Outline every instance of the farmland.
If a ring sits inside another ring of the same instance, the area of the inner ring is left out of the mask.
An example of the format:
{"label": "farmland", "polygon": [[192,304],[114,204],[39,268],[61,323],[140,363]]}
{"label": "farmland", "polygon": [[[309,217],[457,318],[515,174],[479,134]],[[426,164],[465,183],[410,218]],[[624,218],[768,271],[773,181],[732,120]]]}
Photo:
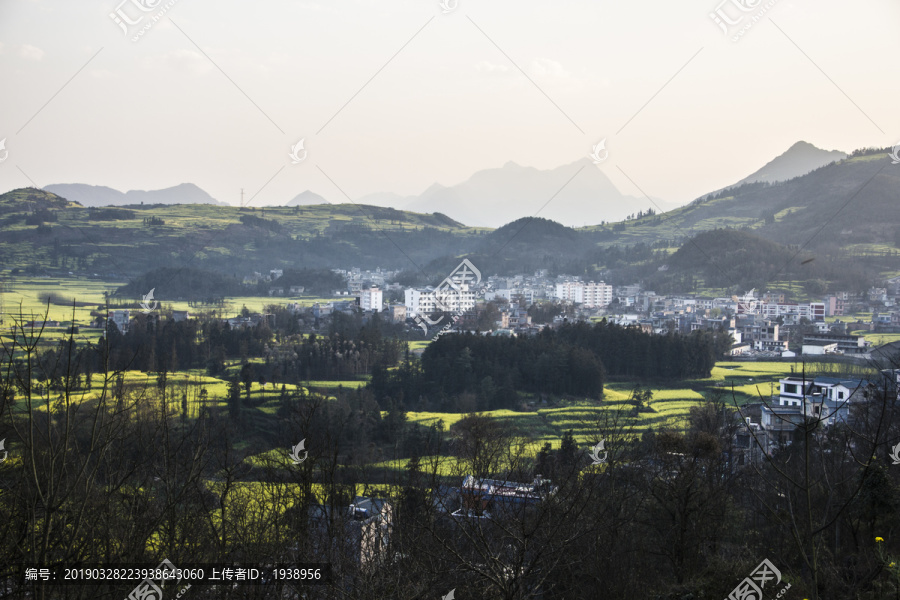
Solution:
{"label": "farmland", "polygon": [[[130,300],[111,297],[125,282],[96,279],[49,277],[8,277],[3,286],[3,311],[5,315],[22,316],[29,320],[46,318],[51,321],[59,321],[67,326],[73,322],[73,301],[75,305],[74,320],[77,325],[86,325],[94,319],[90,313],[105,304],[108,294],[112,308],[123,308],[140,309],[139,299]],[[214,308],[221,315],[232,316],[240,312],[245,305],[250,312],[262,312],[265,306],[296,303],[302,306],[311,306],[316,303],[325,303],[348,298],[301,296],[233,296],[225,298],[223,304]],[[198,311],[186,301],[168,300],[157,292],[153,298],[159,303],[159,311],[181,310]],[[48,305],[46,298],[49,293],[54,295],[53,301]]]}

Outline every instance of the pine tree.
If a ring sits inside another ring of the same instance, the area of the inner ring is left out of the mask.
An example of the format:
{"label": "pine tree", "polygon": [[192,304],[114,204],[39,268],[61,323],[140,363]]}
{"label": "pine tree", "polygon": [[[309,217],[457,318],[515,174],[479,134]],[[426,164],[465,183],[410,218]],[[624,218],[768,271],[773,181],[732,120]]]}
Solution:
{"label": "pine tree", "polygon": [[577,457],[578,447],[573,435],[573,430],[569,429],[563,436],[557,456],[558,463],[564,466],[574,466],[577,462]]}
{"label": "pine tree", "polygon": [[240,383],[237,378],[232,378],[229,383],[228,392],[229,392],[228,401],[229,416],[234,419],[236,419],[240,416],[241,408],[241,396]]}

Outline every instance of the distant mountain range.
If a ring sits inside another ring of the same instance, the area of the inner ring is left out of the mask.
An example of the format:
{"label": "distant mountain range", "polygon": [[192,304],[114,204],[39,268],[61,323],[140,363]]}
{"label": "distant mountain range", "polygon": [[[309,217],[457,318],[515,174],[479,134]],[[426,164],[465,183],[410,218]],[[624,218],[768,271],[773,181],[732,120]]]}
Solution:
{"label": "distant mountain range", "polygon": [[[678,206],[662,199],[631,196],[621,193],[601,169],[587,157],[573,163],[548,170],[542,170],[509,162],[502,167],[478,171],[464,182],[449,187],[435,183],[418,196],[404,196],[389,192],[372,193],[356,200],[357,204],[390,207],[420,213],[440,212],[469,226],[499,227],[515,219],[535,215],[573,227],[619,221],[631,214],[648,209],[668,211]],[[839,151],[825,151],[801,140],[758,170],[727,189],[754,182],[782,182],[804,175],[820,167],[847,158],[846,154]],[[328,202],[323,196],[307,190],[289,202],[290,206]]]}
{"label": "distant mountain range", "polygon": [[[587,157],[569,164],[546,170],[522,166],[510,161],[501,167],[478,171],[465,181],[451,186],[435,183],[419,195],[405,196],[391,192],[380,192],[366,195],[353,201],[360,205],[387,207],[419,213],[442,213],[466,225],[496,228],[522,217],[538,216],[572,227],[620,221],[629,215],[652,208],[657,212],[673,210],[677,205],[661,199],[626,195],[620,192],[604,172]],[[45,190],[86,206],[112,206],[134,204],[200,204],[230,205],[217,201],[195,184],[186,183],[170,188],[150,191],[132,190],[124,193],[108,187],[82,184],[57,184],[46,186]],[[823,150],[801,140],[755,172],[735,184],[706,197],[750,183],[760,182],[775,183],[790,180],[847,157],[844,152]],[[343,198],[330,199],[310,190],[305,190],[289,201],[286,206],[305,206],[345,203]]]}
{"label": "distant mountain range", "polygon": [[548,219],[573,227],[622,220],[628,215],[659,206],[665,210],[669,207],[664,201],[622,194],[602,170],[589,159],[585,158],[576,162],[549,170],[541,170],[508,162],[501,168],[483,170],[475,173],[465,182],[449,187],[438,184],[432,185],[404,209],[416,212],[441,212],[468,225],[477,226],[499,227],[517,218],[535,216]]}
{"label": "distant mountain range", "polygon": [[[624,219],[628,215],[651,208],[667,210],[675,207],[662,200],[624,195],[590,159],[586,158],[548,171],[509,162],[502,167],[478,171],[467,180],[457,185],[447,186],[435,183],[418,196],[403,196],[389,192],[381,192],[367,195],[356,200],[356,204],[389,207],[420,213],[442,213],[469,226],[498,227],[522,217],[538,216],[574,227]],[[308,190],[289,201],[288,206],[311,203],[322,196]]]}
{"label": "distant mountain range", "polygon": [[206,192],[192,183],[184,183],[173,187],[157,190],[132,190],[124,192],[105,186],[95,186],[86,184],[74,183],[72,184],[53,184],[43,187],[45,191],[51,192],[68,200],[77,202],[87,207],[150,204],[212,204],[222,206],[229,206],[213,198]]}

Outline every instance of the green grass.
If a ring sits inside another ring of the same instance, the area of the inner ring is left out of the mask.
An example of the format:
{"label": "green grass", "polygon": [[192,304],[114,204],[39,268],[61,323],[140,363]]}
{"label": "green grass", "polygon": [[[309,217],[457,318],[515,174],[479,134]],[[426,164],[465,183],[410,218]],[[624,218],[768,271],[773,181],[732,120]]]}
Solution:
{"label": "green grass", "polygon": [[[767,398],[774,389],[777,394],[778,380],[791,374],[791,364],[778,362],[738,362],[724,361],[717,364],[709,378],[689,383],[690,387],[652,386],[653,398],[651,405],[655,412],[644,412],[632,415],[630,400],[633,383],[608,383],[602,401],[571,401],[562,406],[521,411],[499,410],[484,413],[500,421],[508,431],[514,431],[531,442],[530,448],[535,452],[547,441],[556,449],[563,435],[570,430],[578,443],[586,446],[594,444],[604,433],[600,430],[615,421],[629,435],[636,435],[648,427],[684,429],[690,409],[699,405],[704,398],[702,390],[715,386],[724,390],[726,402],[742,404],[759,399],[760,395]],[[463,418],[464,414],[440,412],[408,412],[407,416],[410,422],[429,427],[440,419],[446,430]]]}
{"label": "green grass", "polygon": [[866,340],[872,343],[875,347],[890,343],[896,342],[900,341],[900,334],[894,333],[881,333],[861,332]]}
{"label": "green grass", "polygon": [[[53,293],[69,301],[89,302],[92,306],[76,306],[74,310],[75,322],[82,326],[87,324],[94,318],[89,313],[105,301],[104,292],[113,292],[123,283],[117,282],[95,280],[52,278],[16,278],[13,282],[5,282],[3,297],[4,325],[11,324],[5,321],[11,317],[19,318],[20,314],[25,320],[39,319],[43,321],[43,316],[48,310],[48,304],[39,300],[42,293]],[[50,320],[71,324],[73,316],[73,308],[71,304],[67,306],[50,304],[48,318]]]}
{"label": "green grass", "polygon": [[361,380],[349,380],[327,381],[323,380],[304,382],[312,389],[319,388],[336,389],[340,387],[351,389],[355,389],[366,386],[368,379],[363,379]]}
{"label": "green grass", "polygon": [[[48,320],[59,321],[67,327],[73,322],[73,308],[71,302],[88,303],[88,306],[75,306],[74,311],[74,321],[82,330],[97,317],[90,314],[105,303],[104,292],[112,294],[124,283],[120,282],[84,279],[16,277],[4,284],[3,293],[4,325],[12,323],[12,319],[35,320],[43,321],[45,312]],[[237,315],[245,305],[250,312],[263,312],[264,308],[271,305],[284,306],[290,303],[296,303],[306,307],[316,304],[348,299],[344,297],[283,296],[275,297],[238,296],[225,298],[224,305],[214,308],[223,316]],[[160,304],[157,311],[184,310],[192,312],[209,310],[192,308],[187,301],[169,301],[157,295],[156,299]],[[41,294],[54,293],[67,301],[68,305],[50,304],[40,301]],[[133,311],[140,309],[138,299],[134,299]],[[113,304],[129,300],[113,297]],[[99,337],[101,331],[97,329],[92,338]],[[55,330],[48,330],[47,334],[54,334]]]}
{"label": "green grass", "polygon": [[[167,393],[172,410],[180,415],[182,410],[181,400],[186,396],[188,418],[198,418],[203,404],[200,393],[203,388],[207,391],[206,407],[224,409],[227,405],[228,384],[225,380],[205,375],[199,369],[191,372],[171,373],[167,375]],[[141,396],[154,399],[158,398],[157,373],[146,373],[139,371],[126,371],[124,375],[124,387],[127,394]],[[251,386],[251,400],[262,403],[255,409],[270,415],[276,414],[280,401],[282,384],[269,384],[264,388],[254,381]],[[103,388],[103,374],[94,374],[91,379],[92,387],[89,389],[85,386],[72,392],[72,400],[79,403],[92,401],[99,398]],[[34,408],[39,411],[47,411],[46,393],[42,401],[36,394],[33,398]],[[59,392],[50,392],[51,408],[59,395]],[[20,394],[16,399],[18,406],[24,407],[26,400]],[[115,386],[115,379],[111,378],[108,383],[110,395]],[[285,384],[286,391],[291,392],[297,390],[298,386]],[[243,384],[241,390],[242,401],[247,396]]]}

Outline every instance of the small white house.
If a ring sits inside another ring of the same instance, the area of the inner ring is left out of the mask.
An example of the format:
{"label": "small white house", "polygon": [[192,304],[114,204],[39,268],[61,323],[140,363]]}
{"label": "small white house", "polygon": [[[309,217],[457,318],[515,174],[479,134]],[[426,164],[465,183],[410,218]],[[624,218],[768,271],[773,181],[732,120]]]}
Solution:
{"label": "small white house", "polygon": [[835,341],[835,343],[807,344],[803,344],[802,349],[802,355],[823,355],[838,354],[838,345]]}

